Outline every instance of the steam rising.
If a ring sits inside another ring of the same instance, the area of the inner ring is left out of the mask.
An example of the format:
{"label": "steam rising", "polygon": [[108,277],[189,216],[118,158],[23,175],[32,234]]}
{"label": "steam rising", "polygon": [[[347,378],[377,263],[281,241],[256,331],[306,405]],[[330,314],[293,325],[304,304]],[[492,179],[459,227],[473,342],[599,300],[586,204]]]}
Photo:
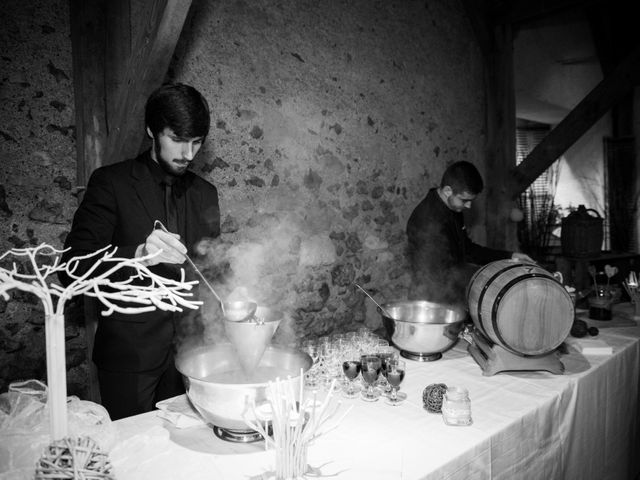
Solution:
{"label": "steam rising", "polygon": [[[291,214],[282,219],[275,215],[264,215],[260,223],[251,225],[241,231],[237,240],[225,241],[220,238],[202,240],[196,248],[198,256],[194,261],[223,301],[254,301],[260,306],[276,310],[282,313],[282,320],[274,338],[275,343],[290,345],[296,343],[295,324],[295,314],[297,295],[294,288],[296,279],[304,269],[315,265],[332,263],[335,258],[335,250],[328,234],[314,235],[300,228]],[[182,320],[177,342],[184,348],[204,343],[217,343],[226,339],[221,308],[216,298],[201,281],[200,288],[200,297],[204,304],[199,311]]]}
{"label": "steam rising", "polygon": [[446,250],[441,247],[449,244],[438,228],[432,227],[419,232],[413,244],[410,243],[408,253],[413,275],[413,283],[410,294],[412,299],[455,305],[467,309],[466,296],[466,288],[473,274],[479,266],[467,264],[455,264]]}

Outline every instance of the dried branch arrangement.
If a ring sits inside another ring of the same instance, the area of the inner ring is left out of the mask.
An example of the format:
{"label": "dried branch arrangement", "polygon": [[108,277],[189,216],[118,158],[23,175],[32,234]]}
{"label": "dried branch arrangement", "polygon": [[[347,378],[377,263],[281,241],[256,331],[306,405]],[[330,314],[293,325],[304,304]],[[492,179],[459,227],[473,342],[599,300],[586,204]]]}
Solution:
{"label": "dried branch arrangement", "polygon": [[[269,446],[274,448],[276,456],[275,469],[275,479],[293,479],[303,477],[307,469],[307,454],[309,445],[320,436],[337,427],[352,407],[349,407],[337,420],[336,418],[342,402],[332,402],[336,381],[334,380],[324,400],[319,402],[316,392],[311,399],[304,400],[304,376],[302,371],[300,375],[301,380],[298,397],[294,393],[291,382],[284,382],[279,379],[269,383],[266,389],[267,402],[256,407],[254,400],[250,410],[254,418],[245,415],[245,423],[264,437],[266,450]],[[272,437],[268,431],[272,429]]]}
{"label": "dried branch arrangement", "polygon": [[[185,275],[183,270],[180,280],[171,280],[152,273],[143,263],[154,255],[134,259],[118,257],[116,248],[109,246],[87,255],[73,258],[67,262],[60,263],[62,251],[45,244],[32,248],[9,250],[0,256],[0,294],[6,301],[10,298],[8,292],[14,289],[32,293],[42,301],[44,307],[50,415],[52,440],[63,439],[67,433],[66,388],[66,369],[64,339],[64,308],[66,301],[77,295],[88,295],[98,298],[106,308],[102,313],[107,317],[115,311],[130,314],[152,311],[157,308],[167,311],[180,311],[184,308],[196,309],[203,303],[193,299],[192,288],[197,281],[185,281]],[[64,272],[73,280],[66,288],[55,283],[58,272]],[[92,262],[91,267],[81,274],[78,267],[82,261]],[[124,280],[113,280],[113,273],[125,271]],[[11,258],[26,260],[26,265],[9,262]],[[8,263],[12,266],[8,268],[2,267]]]}
{"label": "dried branch arrangement", "polygon": [[[0,268],[0,294],[8,300],[8,290],[18,289],[32,293],[42,300],[46,315],[63,315],[65,302],[74,296],[84,294],[98,298],[107,308],[102,312],[106,317],[115,311],[132,314],[151,311],[157,308],[170,311],[182,311],[182,307],[197,309],[202,302],[191,300],[192,295],[191,290],[197,281],[185,282],[184,270],[180,280],[173,280],[162,277],[151,272],[143,263],[154,255],[138,258],[124,258],[115,256],[117,249],[109,246],[85,256],[75,257],[65,263],[60,263],[60,255],[64,252],[42,243],[39,247],[23,249],[12,249],[0,256],[0,262],[10,257],[27,259],[31,268],[29,272],[21,272],[14,261],[11,269]],[[65,272],[73,281],[68,287],[64,288],[50,280],[59,272]],[[114,273],[126,268],[132,269],[131,275],[124,280],[114,281],[111,277]],[[83,274],[77,273],[80,262],[92,258],[95,263]],[[51,263],[38,265],[38,259],[51,258]],[[149,280],[144,286],[132,282],[139,279]],[[54,306],[54,297],[59,298]],[[133,306],[122,306],[123,302]]]}

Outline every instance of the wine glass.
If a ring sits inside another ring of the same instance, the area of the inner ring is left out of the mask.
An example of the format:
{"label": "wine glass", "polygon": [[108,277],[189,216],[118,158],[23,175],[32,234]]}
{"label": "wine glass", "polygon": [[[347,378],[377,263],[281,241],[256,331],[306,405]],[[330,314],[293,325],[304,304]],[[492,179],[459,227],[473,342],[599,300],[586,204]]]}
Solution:
{"label": "wine glass", "polygon": [[388,361],[398,360],[398,352],[392,347],[387,345],[382,347],[378,349],[377,355],[380,357],[382,370],[381,369],[382,376],[378,379],[377,385],[380,389],[386,393],[388,393],[391,391],[391,387],[388,382],[386,378],[386,369]]}
{"label": "wine glass", "polygon": [[343,390],[343,396],[347,398],[354,398],[358,396],[360,390],[359,386],[355,384],[354,380],[357,377],[361,370],[361,362],[358,360],[344,360],[342,366],[343,371],[348,380],[348,384],[345,390]]}
{"label": "wine glass", "polygon": [[387,396],[386,403],[393,406],[398,405],[408,397],[404,392],[398,392],[399,387],[405,376],[405,362],[401,360],[387,360],[386,375],[388,383],[391,385],[391,393]]}
{"label": "wine glass", "polygon": [[375,355],[366,355],[361,358],[361,369],[362,377],[366,385],[366,389],[360,394],[365,401],[377,401],[380,396],[380,391],[374,388],[374,385],[381,371],[381,361],[379,357]]}
{"label": "wine glass", "polygon": [[321,376],[321,382],[325,388],[329,388],[333,380],[340,378],[340,365],[337,348],[332,342],[324,343],[322,354],[321,353],[323,368]]}
{"label": "wine glass", "polygon": [[315,388],[318,386],[320,351],[319,345],[315,341],[311,340],[305,340],[303,343],[303,351],[309,355],[312,360],[312,364],[308,371],[306,372],[305,377],[305,385],[311,388]]}

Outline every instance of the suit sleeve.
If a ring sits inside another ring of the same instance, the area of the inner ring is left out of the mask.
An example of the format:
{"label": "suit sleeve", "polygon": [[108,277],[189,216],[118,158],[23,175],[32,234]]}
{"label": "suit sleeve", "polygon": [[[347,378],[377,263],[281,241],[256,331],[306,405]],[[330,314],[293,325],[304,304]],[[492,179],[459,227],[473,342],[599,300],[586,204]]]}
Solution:
{"label": "suit sleeve", "polygon": [[466,245],[467,261],[479,265],[484,265],[494,261],[511,258],[512,252],[490,248],[474,243],[469,237],[465,228],[464,233],[464,241]]}
{"label": "suit sleeve", "polygon": [[[116,195],[111,177],[104,169],[98,168],[91,176],[81,204],[75,214],[70,232],[65,241],[65,250],[61,260],[65,262],[72,258],[87,255],[112,244],[113,236],[117,220],[117,206]],[[132,258],[135,254],[136,246],[119,246],[117,252],[118,256]],[[94,264],[95,260],[91,258],[79,263],[77,273],[83,273]],[[61,282],[66,286],[73,280],[63,273],[59,277]]]}

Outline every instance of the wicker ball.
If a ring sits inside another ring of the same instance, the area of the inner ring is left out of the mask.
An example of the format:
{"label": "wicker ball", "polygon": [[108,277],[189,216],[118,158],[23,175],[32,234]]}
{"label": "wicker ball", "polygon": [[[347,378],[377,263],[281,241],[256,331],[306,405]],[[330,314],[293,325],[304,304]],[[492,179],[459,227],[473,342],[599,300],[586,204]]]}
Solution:
{"label": "wicker ball", "polygon": [[441,413],[443,398],[444,394],[446,393],[447,387],[444,383],[439,383],[437,384],[431,384],[426,387],[423,392],[423,403],[424,407],[428,412],[435,413]]}
{"label": "wicker ball", "polygon": [[54,442],[48,446],[36,465],[35,480],[55,479],[114,480],[111,464],[107,454],[102,452],[100,448],[92,438],[85,436],[83,437],[68,437]]}

